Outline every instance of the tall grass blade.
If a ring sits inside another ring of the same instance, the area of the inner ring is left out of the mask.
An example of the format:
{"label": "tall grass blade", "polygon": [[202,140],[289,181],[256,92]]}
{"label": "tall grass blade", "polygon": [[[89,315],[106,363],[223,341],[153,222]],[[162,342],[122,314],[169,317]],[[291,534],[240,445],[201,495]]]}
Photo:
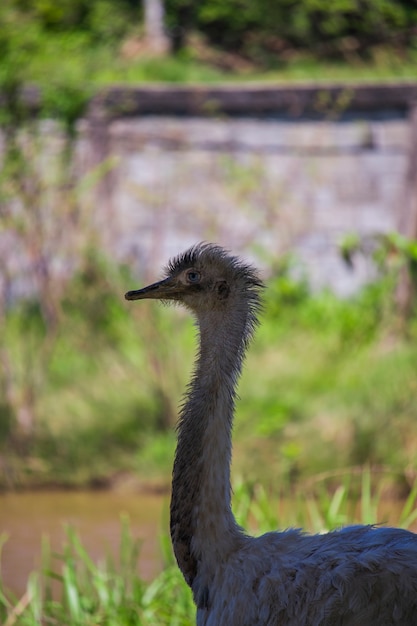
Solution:
{"label": "tall grass blade", "polygon": [[363,469],[362,475],[361,488],[361,513],[362,523],[367,524],[375,524],[377,517],[375,507],[372,500],[371,472],[368,466]]}
{"label": "tall grass blade", "polygon": [[416,505],[417,497],[417,479],[416,479],[404,505],[401,512],[399,521],[399,525],[403,528],[409,528],[417,518],[417,509]]}
{"label": "tall grass blade", "polygon": [[70,559],[63,565],[63,582],[65,597],[69,612],[72,619],[77,625],[80,622],[82,614],[79,591],[77,584],[77,578],[72,559]]}

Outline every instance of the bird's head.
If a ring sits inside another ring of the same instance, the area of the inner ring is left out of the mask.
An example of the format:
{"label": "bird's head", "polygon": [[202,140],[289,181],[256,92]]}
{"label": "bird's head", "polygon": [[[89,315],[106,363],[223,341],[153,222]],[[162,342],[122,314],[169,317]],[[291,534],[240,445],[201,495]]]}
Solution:
{"label": "bird's head", "polygon": [[229,253],[218,245],[204,243],[200,243],[170,261],[166,269],[165,278],[140,290],[130,291],[125,294],[126,300],[133,300],[149,298],[182,303],[198,315],[202,313],[217,310],[223,310],[228,306],[241,304],[245,302],[254,313],[259,306],[259,293],[263,285],[254,268]]}

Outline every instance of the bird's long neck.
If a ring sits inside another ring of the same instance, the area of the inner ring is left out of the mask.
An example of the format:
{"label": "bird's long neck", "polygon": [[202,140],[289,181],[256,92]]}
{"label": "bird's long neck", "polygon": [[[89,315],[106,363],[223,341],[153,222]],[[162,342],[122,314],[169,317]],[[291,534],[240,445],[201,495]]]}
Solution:
{"label": "bird's long neck", "polygon": [[236,523],[231,510],[230,464],[231,460],[231,435],[236,384],[240,371],[244,352],[247,318],[244,314],[231,320],[224,311],[201,315],[198,320],[200,335],[200,350],[195,372],[190,387],[188,397],[181,414],[178,429],[178,443],[174,463],[171,508],[171,535],[178,564],[190,587],[202,567],[208,572],[242,544],[244,536]]}

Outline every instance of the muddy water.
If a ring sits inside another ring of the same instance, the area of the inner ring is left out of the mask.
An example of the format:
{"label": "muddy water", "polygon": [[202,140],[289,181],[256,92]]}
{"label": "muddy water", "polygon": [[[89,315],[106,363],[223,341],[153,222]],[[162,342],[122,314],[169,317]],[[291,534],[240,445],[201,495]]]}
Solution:
{"label": "muddy water", "polygon": [[[161,570],[162,564],[159,545],[159,539],[162,532],[168,532],[168,497],[159,495],[127,494],[111,492],[42,492],[0,495],[0,535],[5,534],[9,537],[3,548],[1,562],[2,578],[6,586],[19,596],[25,591],[28,574],[41,566],[41,549],[42,537],[48,537],[53,550],[61,554],[65,540],[65,525],[70,524],[77,532],[91,557],[97,561],[111,554],[117,556],[120,544],[121,526],[121,515],[127,515],[130,520],[130,526],[133,536],[143,541],[138,566],[138,573],[146,580],[150,580]],[[375,521],[397,525],[404,503],[396,501],[381,500]],[[283,519],[288,519],[287,510],[292,508],[293,503],[281,500],[280,507]],[[417,520],[410,529],[417,532]],[[357,519],[361,518],[358,504]]]}
{"label": "muddy water", "polygon": [[0,536],[4,533],[9,537],[3,548],[1,561],[2,577],[5,585],[15,593],[21,595],[25,589],[29,573],[41,565],[41,537],[48,537],[53,550],[60,552],[65,542],[65,525],[70,524],[78,533],[90,556],[97,561],[109,554],[117,555],[120,543],[121,527],[121,515],[129,516],[132,535],[143,540],[138,568],[140,576],[149,581],[162,567],[159,545],[159,536],[162,531],[167,531],[167,498],[156,495],[130,494],[122,494],[110,492],[37,492],[30,493],[0,495]]}

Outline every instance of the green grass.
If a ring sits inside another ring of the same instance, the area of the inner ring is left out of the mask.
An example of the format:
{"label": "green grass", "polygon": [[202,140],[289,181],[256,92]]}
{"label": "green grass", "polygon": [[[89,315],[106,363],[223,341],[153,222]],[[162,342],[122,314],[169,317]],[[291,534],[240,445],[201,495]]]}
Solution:
{"label": "green grass", "polygon": [[414,365],[417,355],[416,339],[396,337],[382,302],[378,305],[365,293],[352,301],[339,301],[329,294],[308,297],[298,305],[282,309],[279,315],[274,314],[274,304],[269,300],[265,316],[244,372],[241,388],[241,402],[238,407],[236,425],[235,466],[245,477],[270,482],[277,476],[299,480],[331,469],[335,471],[368,463],[374,466],[389,468],[401,481],[405,471],[415,474],[417,450],[417,413],[413,399],[417,379]]}
{"label": "green grass", "polygon": [[123,57],[118,46],[114,44],[92,44],[81,33],[74,33],[69,35],[56,37],[52,36],[43,39],[36,54],[30,59],[26,71],[29,79],[40,84],[56,83],[60,84],[64,81],[69,84],[89,85],[92,90],[104,85],[115,83],[133,84],[147,82],[185,83],[218,81],[226,77],[223,73],[208,65],[194,60],[187,55],[169,56],[165,58],[144,57],[130,60]]}
{"label": "green grass", "polygon": [[44,85],[47,91],[56,85],[83,88],[88,94],[102,86],[112,84],[132,84],[157,82],[176,83],[213,83],[251,81],[281,82],[294,81],[367,81],[381,81],[417,78],[416,54],[411,50],[406,58],[390,50],[380,49],[367,61],[357,58],[349,62],[323,61],[301,54],[295,54],[292,59],[268,70],[254,67],[226,71],[211,63],[201,60],[192,48],[179,54],[160,58],[154,58],[144,55],[129,59],[122,55],[120,44],[91,43],[82,33],[75,32],[59,36],[50,34],[41,38],[35,51],[28,59],[25,71],[27,80]]}
{"label": "green grass", "polygon": [[[33,626],[41,624],[53,624],[64,626],[186,626],[194,623],[195,610],[190,593],[174,563],[169,540],[165,535],[161,542],[165,560],[165,568],[152,582],[146,583],[137,576],[137,563],[140,556],[140,542],[132,537],[126,520],[122,520],[122,529],[119,556],[115,559],[108,558],[96,563],[89,556],[77,535],[71,528],[67,528],[67,540],[62,554],[51,554],[48,543],[44,541],[42,569],[30,575],[24,595],[20,598],[14,598],[0,582],[0,622],[6,626]],[[259,485],[250,486],[241,482],[235,485],[234,507],[238,522],[256,534],[291,526],[300,526],[313,532],[323,532],[351,523],[375,523],[381,520],[381,507],[384,502],[379,491],[374,492],[371,471],[365,470],[359,476],[347,475],[332,494],[318,486],[303,493],[285,492],[278,500]],[[416,502],[417,480],[406,501],[398,508],[396,516],[390,516],[389,522],[404,528],[414,527],[417,516]]]}
{"label": "green grass", "polygon": [[[417,408],[415,402],[417,349],[412,322],[407,337],[395,334],[385,300],[392,297],[372,287],[351,301],[342,301],[327,293],[314,295],[293,291],[289,302],[287,289],[279,291],[272,280],[266,292],[266,307],[254,342],[250,349],[240,386],[234,433],[234,475],[273,486],[276,482],[302,482],[330,469],[336,473],[368,464],[391,475],[393,483],[402,491],[417,472]],[[15,384],[33,395],[37,422],[29,453],[14,452],[4,420],[0,443],[16,484],[30,486],[47,484],[79,486],[109,481],[120,470],[139,474],[142,481],[169,481],[175,443],[174,427],[179,404],[191,371],[196,340],[191,318],[178,310],[150,305],[129,307],[120,298],[130,281],[121,275],[110,289],[101,277],[88,290],[90,301],[78,298],[83,286],[76,277],[68,287],[58,333],[51,339],[45,331],[36,308],[11,311],[6,323],[5,347],[13,364]],[[101,295],[108,288],[107,305]]]}
{"label": "green grass", "polygon": [[42,570],[33,572],[29,578],[25,594],[18,600],[0,585],[0,618],[2,624],[27,626],[44,623],[69,626],[82,625],[130,626],[182,625],[192,624],[194,611],[190,594],[177,570],[171,562],[152,583],[144,583],[136,574],[141,542],[131,537],[128,524],[123,522],[122,533],[118,559],[107,558],[98,563],[93,562],[77,535],[71,528],[67,528],[67,540],[62,554],[51,554],[46,540],[43,545],[43,561]]}

